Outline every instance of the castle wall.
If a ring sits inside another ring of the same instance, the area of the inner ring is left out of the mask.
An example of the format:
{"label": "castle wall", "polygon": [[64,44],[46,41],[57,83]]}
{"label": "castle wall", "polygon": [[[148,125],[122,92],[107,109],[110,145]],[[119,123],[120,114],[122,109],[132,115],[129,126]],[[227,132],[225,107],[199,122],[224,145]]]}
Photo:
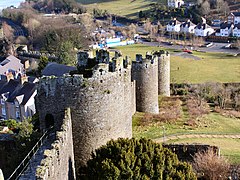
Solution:
{"label": "castle wall", "polygon": [[159,113],[158,98],[158,59],[154,57],[155,58],[148,59],[138,60],[132,63],[132,79],[136,81],[136,107],[137,111],[144,112],[155,113]]}
{"label": "castle wall", "polygon": [[44,153],[45,158],[41,160],[41,165],[37,168],[36,173],[36,179],[41,180],[46,180],[67,179],[76,179],[75,173],[74,162],[73,146],[72,133],[72,126],[70,110],[69,107],[65,112],[65,116],[62,122],[61,130],[56,132],[56,139],[52,145],[52,149],[48,150],[45,150]]}
{"label": "castle wall", "polygon": [[111,139],[116,139],[119,137],[132,137],[132,120],[133,110],[132,105],[134,104],[131,90],[135,84],[131,82],[131,77],[130,67],[117,69],[115,72],[106,72],[104,66],[109,66],[106,64],[100,64],[98,68],[94,70],[93,76],[90,78],[85,78],[81,75],[66,76],[61,78],[49,77],[42,78],[39,83],[38,94],[36,98],[37,107],[40,117],[40,128],[45,130],[46,126],[45,118],[47,114],[51,114],[54,118],[54,126],[59,127],[61,123],[61,117],[66,107],[70,107],[71,111],[73,128],[73,138],[75,162],[77,168],[86,164],[86,162],[90,157],[91,152]]}
{"label": "castle wall", "polygon": [[158,65],[158,93],[159,95],[168,96],[169,98],[170,94],[170,55],[167,51],[167,53],[164,53],[159,56]]}

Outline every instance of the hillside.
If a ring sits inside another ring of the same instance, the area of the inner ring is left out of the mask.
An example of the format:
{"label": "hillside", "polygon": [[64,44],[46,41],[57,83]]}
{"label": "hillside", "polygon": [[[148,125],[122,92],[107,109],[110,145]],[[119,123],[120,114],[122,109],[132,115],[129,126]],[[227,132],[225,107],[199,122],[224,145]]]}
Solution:
{"label": "hillside", "polygon": [[[139,11],[148,9],[150,4],[158,1],[156,0],[76,0],[79,2],[83,4],[88,8],[92,9],[95,8],[99,9],[106,10],[111,13],[116,14],[121,16],[125,16],[133,19],[137,17]],[[162,0],[163,2],[166,0]]]}

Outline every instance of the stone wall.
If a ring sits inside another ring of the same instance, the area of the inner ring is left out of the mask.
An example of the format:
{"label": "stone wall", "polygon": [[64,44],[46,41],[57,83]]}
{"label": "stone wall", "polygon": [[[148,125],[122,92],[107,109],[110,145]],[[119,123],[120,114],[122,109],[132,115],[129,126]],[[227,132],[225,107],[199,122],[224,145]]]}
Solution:
{"label": "stone wall", "polygon": [[44,119],[50,116],[54,121],[53,125],[58,128],[61,123],[62,115],[66,107],[70,107],[72,116],[74,149],[75,160],[77,168],[86,164],[86,162],[90,157],[91,152],[111,139],[116,139],[119,137],[132,137],[132,116],[134,112],[133,106],[137,106],[132,102],[133,98],[132,89],[135,89],[134,84],[131,80],[131,74],[130,65],[125,68],[121,67],[117,67],[116,71],[112,72],[107,72],[108,64],[99,64],[93,71],[93,76],[89,78],[85,78],[81,75],[76,74],[72,76],[66,76],[58,78],[54,77],[46,77],[41,79],[38,88],[38,94],[36,98],[36,106],[40,116],[40,125],[41,129],[45,129],[50,124]]}
{"label": "stone wall", "polygon": [[159,95],[168,96],[169,98],[170,94],[170,55],[167,51],[166,53],[164,52],[159,56],[158,63],[158,93]]}
{"label": "stone wall", "polygon": [[159,113],[158,98],[158,58],[154,56],[150,56],[150,55],[143,59],[141,55],[137,55],[137,60],[132,63],[132,79],[136,81],[136,107],[137,111],[144,112],[155,113],[155,114]]}
{"label": "stone wall", "polygon": [[52,149],[49,150],[45,150],[44,153],[45,158],[41,160],[41,165],[37,168],[36,173],[36,179],[41,180],[72,179],[76,179],[75,173],[74,160],[73,146],[72,133],[72,124],[70,111],[69,107],[65,112],[65,116],[62,122],[64,122],[63,123],[59,131],[56,132],[56,139],[52,145]]}

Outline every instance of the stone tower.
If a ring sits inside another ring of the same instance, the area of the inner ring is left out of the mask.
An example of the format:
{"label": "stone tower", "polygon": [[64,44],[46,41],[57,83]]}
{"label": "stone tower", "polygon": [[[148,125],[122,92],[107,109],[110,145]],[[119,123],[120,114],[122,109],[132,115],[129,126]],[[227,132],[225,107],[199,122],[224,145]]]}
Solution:
{"label": "stone tower", "polygon": [[158,98],[158,57],[154,55],[150,54],[147,54],[145,58],[142,57],[142,55],[138,54],[136,56],[136,61],[132,61],[132,80],[136,80],[136,107],[137,111],[143,112],[147,112],[156,114],[159,113]]}
{"label": "stone tower", "polygon": [[158,93],[159,95],[168,96],[169,98],[170,94],[170,54],[167,52],[163,51],[160,51],[153,53],[158,56]]}
{"label": "stone tower", "polygon": [[[131,65],[121,65],[124,61],[119,57],[113,61],[119,62],[110,68],[109,64],[106,64],[109,56],[108,52],[103,51],[98,53],[98,57],[104,57],[104,59],[96,59],[101,62],[92,68],[92,77],[86,77],[82,74],[66,75],[60,78],[54,77],[45,77],[40,80],[36,100],[37,109],[39,113],[40,123],[41,130],[43,130],[53,125],[55,128],[60,128],[64,114],[64,110],[69,107],[71,110],[72,124],[73,138],[74,154],[76,169],[86,164],[87,161],[90,157],[92,151],[104,144],[111,139],[116,139],[120,137],[127,138],[132,138],[132,115],[135,113],[132,107],[135,107],[134,95],[135,91],[135,83],[131,81]],[[88,57],[84,51],[83,54],[79,54],[79,58],[81,61],[80,66],[86,65],[88,60],[84,60],[84,57]]]}

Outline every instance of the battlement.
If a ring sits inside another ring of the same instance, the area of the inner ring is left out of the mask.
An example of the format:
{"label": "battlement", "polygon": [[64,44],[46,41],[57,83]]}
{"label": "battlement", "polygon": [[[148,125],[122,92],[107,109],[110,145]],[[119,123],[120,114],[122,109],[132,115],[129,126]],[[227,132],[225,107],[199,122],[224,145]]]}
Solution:
{"label": "battlement", "polygon": [[[136,61],[131,61],[128,56],[124,57],[119,51],[111,52],[103,50],[96,51],[96,57],[93,52],[82,51],[78,53],[78,72],[66,74],[62,77],[42,77],[39,82],[38,91],[36,98],[36,105],[40,120],[40,128],[43,130],[54,125],[57,129],[61,129],[65,109],[69,107],[71,111],[73,133],[74,155],[76,168],[84,166],[90,157],[92,151],[104,144],[111,139],[116,139],[120,137],[126,137],[131,138],[132,134],[132,116],[136,110],[144,112],[155,113],[159,113],[158,100],[159,65],[168,63],[170,57],[167,52],[162,51],[146,53],[145,57],[139,54],[136,55]],[[164,63],[159,63],[163,58]],[[166,72],[167,76],[170,75],[170,72]],[[165,69],[170,71],[170,67]]]}

